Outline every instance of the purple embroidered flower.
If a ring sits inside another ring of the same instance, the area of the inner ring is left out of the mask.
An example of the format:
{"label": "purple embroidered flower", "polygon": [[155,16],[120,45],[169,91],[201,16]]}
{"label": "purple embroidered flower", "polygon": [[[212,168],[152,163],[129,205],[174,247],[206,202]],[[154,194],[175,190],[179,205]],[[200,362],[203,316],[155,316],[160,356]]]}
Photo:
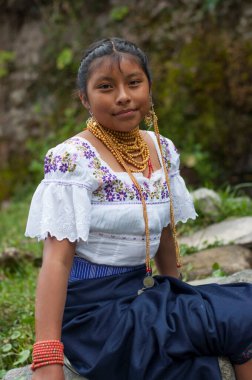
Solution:
{"label": "purple embroidered flower", "polygon": [[56,157],[55,155],[54,161],[56,164],[60,163],[62,160],[61,156],[57,155]]}
{"label": "purple embroidered flower", "polygon": [[111,193],[107,193],[106,195],[106,199],[110,202],[114,201],[115,199],[115,194]]}
{"label": "purple embroidered flower", "polygon": [[122,201],[126,200],[127,196],[127,195],[125,191],[120,191],[120,192],[116,194],[117,198],[117,200]]}
{"label": "purple embroidered flower", "polygon": [[108,194],[112,193],[114,190],[114,188],[112,184],[107,184],[104,188],[105,193]]}
{"label": "purple embroidered flower", "polygon": [[142,192],[142,193],[145,200],[149,199],[148,198],[148,193],[145,191]]}
{"label": "purple embroidered flower", "polygon": [[51,161],[49,156],[45,156],[44,161],[45,166],[46,165],[50,163],[50,161]]}
{"label": "purple embroidered flower", "polygon": [[87,150],[84,152],[84,156],[88,159],[95,157],[95,153],[89,149],[90,150]]}
{"label": "purple embroidered flower", "polygon": [[169,196],[169,194],[166,182],[164,182],[163,185],[161,192],[161,198],[164,199],[168,198]]}
{"label": "purple embroidered flower", "polygon": [[49,166],[49,171],[51,172],[52,171],[56,172],[57,168],[57,164],[53,161]]}
{"label": "purple embroidered flower", "polygon": [[59,170],[63,173],[65,173],[68,169],[68,164],[66,163],[62,163],[60,167],[59,166]]}
{"label": "purple embroidered flower", "polygon": [[162,189],[161,194],[161,198],[164,199],[165,197],[165,191],[166,190]]}
{"label": "purple embroidered flower", "polygon": [[149,186],[147,182],[145,181],[144,180],[143,185],[146,189],[149,189]]}
{"label": "purple embroidered flower", "polygon": [[50,165],[46,164],[44,166],[44,174],[46,174],[50,172]]}
{"label": "purple embroidered flower", "polygon": [[[103,166],[101,166],[100,169],[103,173],[109,173],[109,169],[107,167]],[[111,175],[111,174],[110,173],[110,175]]]}
{"label": "purple embroidered flower", "polygon": [[137,200],[141,200],[141,198],[138,190],[134,184],[133,183],[132,187],[135,193],[135,194]]}
{"label": "purple embroidered flower", "polygon": [[106,174],[102,176],[102,179],[104,183],[108,182],[112,182],[112,181],[116,180],[116,176],[115,176],[110,173],[107,174],[106,172]]}
{"label": "purple embroidered flower", "polygon": [[75,162],[76,162],[78,156],[77,153],[74,153],[72,156],[72,161]]}
{"label": "purple embroidered flower", "polygon": [[89,149],[90,149],[90,145],[89,147],[88,143],[84,142],[82,142],[81,145],[86,148]]}
{"label": "purple embroidered flower", "polygon": [[51,160],[51,155],[47,156],[45,156],[44,159],[44,173],[46,174],[50,172]]}

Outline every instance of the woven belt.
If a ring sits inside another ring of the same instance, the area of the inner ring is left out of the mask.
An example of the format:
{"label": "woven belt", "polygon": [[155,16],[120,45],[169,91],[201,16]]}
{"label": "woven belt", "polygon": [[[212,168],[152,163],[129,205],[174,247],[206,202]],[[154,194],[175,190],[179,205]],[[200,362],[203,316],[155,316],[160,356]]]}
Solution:
{"label": "woven belt", "polygon": [[75,256],[73,262],[69,278],[69,282],[78,280],[87,279],[96,279],[109,276],[117,275],[125,273],[134,271],[142,268],[142,265],[134,266],[115,266],[96,264],[90,262],[82,258]]}

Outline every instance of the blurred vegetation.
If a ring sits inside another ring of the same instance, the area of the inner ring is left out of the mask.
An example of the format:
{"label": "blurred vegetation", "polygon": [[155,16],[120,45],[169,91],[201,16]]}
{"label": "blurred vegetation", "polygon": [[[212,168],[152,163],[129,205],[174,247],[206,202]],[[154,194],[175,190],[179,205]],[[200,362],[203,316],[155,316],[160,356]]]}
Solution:
{"label": "blurred vegetation", "polygon": [[0,302],[1,312],[0,323],[1,327],[0,336],[0,377],[1,379],[9,368],[18,367],[31,362],[31,353],[34,340],[34,314],[35,292],[35,286],[38,269],[27,261],[16,266],[15,271],[4,270],[0,269],[0,275],[2,280],[0,283]]}
{"label": "blurred vegetation", "polygon": [[[189,183],[195,185],[220,185],[230,183],[252,182],[251,151],[249,142],[252,138],[252,54],[250,6],[245,0],[211,0],[184,2],[128,0],[126,4],[119,0],[98,2],[90,1],[44,0],[40,2],[32,2],[0,1],[3,12],[14,15],[23,22],[28,22],[33,17],[41,23],[46,42],[41,51],[40,61],[36,69],[39,74],[37,82],[30,89],[30,99],[39,121],[39,136],[31,133],[30,138],[22,149],[22,159],[18,160],[15,151],[8,163],[1,164],[0,199],[5,199],[15,192],[25,183],[35,184],[42,175],[38,176],[46,149],[81,130],[85,123],[86,113],[74,95],[76,74],[83,50],[94,40],[115,35],[133,40],[147,52],[153,72],[153,95],[161,132],[173,139],[181,153],[183,173]],[[9,64],[16,58],[3,52],[0,56],[0,67],[8,77]],[[47,105],[52,109],[45,111]]]}
{"label": "blurred vegetation", "polygon": [[0,78],[5,78],[3,77],[8,76],[10,64],[14,61],[15,57],[15,55],[13,51],[0,50]]}

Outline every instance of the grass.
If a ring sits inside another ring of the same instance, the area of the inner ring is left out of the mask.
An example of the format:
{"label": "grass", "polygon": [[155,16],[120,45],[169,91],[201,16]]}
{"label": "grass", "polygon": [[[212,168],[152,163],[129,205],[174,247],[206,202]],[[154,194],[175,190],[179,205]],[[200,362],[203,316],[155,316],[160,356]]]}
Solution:
{"label": "grass", "polygon": [[[31,196],[27,196],[21,201],[13,200],[5,210],[1,211],[0,226],[0,308],[1,312],[0,317],[0,380],[8,369],[24,365],[31,362],[31,351],[34,340],[34,304],[36,281],[38,272],[37,263],[40,259],[42,249],[42,245],[35,240],[25,238],[24,234]],[[219,192],[221,199],[221,203],[218,215],[213,216],[200,213],[196,221],[189,221],[185,224],[180,224],[178,231],[179,235],[191,233],[214,222],[218,222],[229,217],[238,217],[252,215],[252,200],[246,197],[237,197],[235,193],[229,189]],[[13,247],[17,252],[17,257],[6,259],[4,257],[3,252],[7,252],[9,247]],[[191,254],[195,251],[190,248],[182,246],[182,254]],[[213,269],[221,270],[217,267]]]}
{"label": "grass", "polygon": [[[1,211],[0,226],[0,262],[1,266],[0,273],[0,336],[0,380],[8,369],[24,365],[31,362],[31,350],[34,339],[34,305],[36,281],[38,271],[37,264],[41,255],[42,248],[41,244],[34,240],[25,238],[24,234],[28,211],[29,209],[30,197],[27,197],[21,201],[13,201],[5,209]],[[15,249],[16,253],[14,257],[8,255],[8,251],[10,247]]]}
{"label": "grass", "polygon": [[17,248],[21,255],[29,253],[35,258],[39,257],[41,254],[41,244],[38,244],[36,240],[27,239],[24,235],[25,229],[31,197],[32,196],[27,196],[21,201],[15,200],[6,206],[5,210],[1,210],[0,227],[0,255],[7,248],[12,247]]}
{"label": "grass", "polygon": [[20,264],[10,270],[6,268],[1,269],[0,274],[1,281],[0,284],[0,308],[1,312],[0,323],[1,328],[0,335],[0,378],[5,374],[6,370],[15,367],[21,366],[31,361],[31,350],[34,339],[34,299],[37,274],[38,270],[32,263],[21,261]]}

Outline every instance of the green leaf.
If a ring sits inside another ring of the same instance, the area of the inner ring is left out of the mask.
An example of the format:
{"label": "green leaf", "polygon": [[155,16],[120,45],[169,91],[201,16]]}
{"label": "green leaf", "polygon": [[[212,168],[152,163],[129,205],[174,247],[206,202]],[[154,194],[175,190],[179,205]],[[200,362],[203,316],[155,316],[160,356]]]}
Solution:
{"label": "green leaf", "polygon": [[212,272],[213,277],[225,277],[226,275],[226,274],[222,269],[218,269],[218,270]]}
{"label": "green leaf", "polygon": [[2,351],[5,352],[9,352],[12,348],[12,344],[8,343],[2,346]]}
{"label": "green leaf", "polygon": [[14,61],[15,57],[15,53],[11,51],[0,50],[0,78],[2,78],[8,75],[9,71],[8,66],[8,64]]}
{"label": "green leaf", "polygon": [[204,4],[204,8],[209,11],[214,11],[217,6],[221,1],[222,0],[205,0]]}
{"label": "green leaf", "polygon": [[68,66],[72,63],[73,59],[73,53],[71,49],[70,48],[66,48],[62,50],[57,58],[57,60],[56,65],[59,70],[63,70],[66,66]]}
{"label": "green leaf", "polygon": [[21,336],[21,332],[20,331],[16,331],[11,335],[10,339],[13,340],[14,340],[20,337]]}
{"label": "green leaf", "polygon": [[14,365],[17,365],[22,364],[27,361],[27,360],[30,356],[30,350],[24,350],[20,352],[18,356],[18,360],[14,362]]}
{"label": "green leaf", "polygon": [[128,15],[129,11],[129,10],[128,6],[118,6],[113,8],[110,13],[110,18],[114,21],[121,21]]}
{"label": "green leaf", "polygon": [[215,262],[212,266],[212,270],[215,271],[220,269],[220,267],[219,263]]}
{"label": "green leaf", "polygon": [[212,276],[215,277],[224,277],[226,276],[226,272],[223,270],[219,264],[220,263],[215,262],[212,266]]}
{"label": "green leaf", "polygon": [[0,370],[0,378],[2,379],[5,375],[7,372],[6,370]]}

